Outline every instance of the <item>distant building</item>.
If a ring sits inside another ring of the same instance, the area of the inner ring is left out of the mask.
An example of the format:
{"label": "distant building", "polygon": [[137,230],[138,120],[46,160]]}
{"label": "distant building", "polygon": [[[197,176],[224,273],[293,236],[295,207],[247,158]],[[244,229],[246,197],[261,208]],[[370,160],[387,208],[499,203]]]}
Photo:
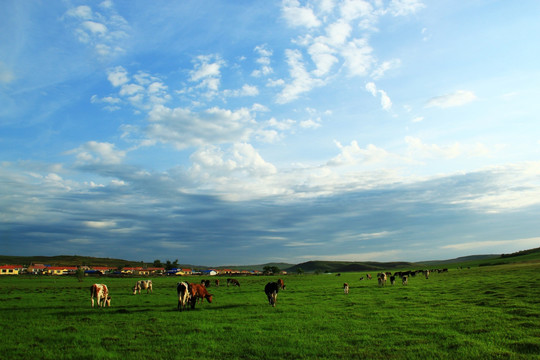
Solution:
{"label": "distant building", "polygon": [[0,275],[17,275],[23,271],[24,269],[25,268],[21,265],[4,265],[0,266]]}

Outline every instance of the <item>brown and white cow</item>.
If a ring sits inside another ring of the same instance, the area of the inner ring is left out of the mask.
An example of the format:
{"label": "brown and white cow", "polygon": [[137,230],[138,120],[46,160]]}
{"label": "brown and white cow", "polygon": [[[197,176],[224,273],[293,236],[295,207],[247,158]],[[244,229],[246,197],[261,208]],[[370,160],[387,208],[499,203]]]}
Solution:
{"label": "brown and white cow", "polygon": [[270,282],[266,284],[265,289],[265,293],[267,296],[270,305],[274,307],[275,307],[277,300],[277,296],[279,291],[280,285],[276,282]]}
{"label": "brown and white cow", "polygon": [[102,307],[109,306],[110,308],[111,297],[109,296],[108,287],[104,284],[94,284],[90,287],[91,297],[91,303],[93,308],[94,306],[94,298],[98,299],[97,300],[97,306]]}
{"label": "brown and white cow", "polygon": [[140,295],[141,291],[142,290],[147,290],[147,294],[153,292],[152,284],[152,280],[138,280],[133,289],[133,293],[134,295],[138,292]]}
{"label": "brown and white cow", "polygon": [[190,283],[189,286],[190,296],[191,308],[194,309],[195,307],[196,301],[199,299],[205,299],[210,303],[212,303],[212,299],[213,295],[208,293],[207,289],[203,286],[204,285],[194,283]]}
{"label": "brown and white cow", "polygon": [[227,280],[227,285],[228,287],[230,283],[233,286],[238,286],[239,288],[240,284],[239,281],[235,279],[229,278]]}
{"label": "brown and white cow", "polygon": [[284,290],[285,289],[285,285],[283,280],[281,278],[277,280],[277,282],[280,287],[280,289]]}
{"label": "brown and white cow", "polygon": [[180,311],[184,310],[188,303],[190,299],[190,297],[189,284],[185,282],[180,282],[178,283],[177,283],[178,305],[178,310]]}
{"label": "brown and white cow", "polygon": [[349,285],[348,283],[344,283],[343,288],[345,294],[348,294],[349,292]]}

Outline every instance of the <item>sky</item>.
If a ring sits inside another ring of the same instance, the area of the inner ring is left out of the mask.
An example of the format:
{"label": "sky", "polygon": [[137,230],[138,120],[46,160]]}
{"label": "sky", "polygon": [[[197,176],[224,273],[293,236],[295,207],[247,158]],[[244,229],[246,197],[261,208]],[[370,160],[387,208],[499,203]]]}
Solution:
{"label": "sky", "polygon": [[312,260],[361,261],[414,261],[448,259],[467,255],[508,253],[540,246],[540,42],[539,1],[304,0],[264,1],[31,1],[5,0],[0,3],[0,254],[26,256],[80,255],[152,262],[157,259],[209,266],[260,264],[272,262],[300,263]]}

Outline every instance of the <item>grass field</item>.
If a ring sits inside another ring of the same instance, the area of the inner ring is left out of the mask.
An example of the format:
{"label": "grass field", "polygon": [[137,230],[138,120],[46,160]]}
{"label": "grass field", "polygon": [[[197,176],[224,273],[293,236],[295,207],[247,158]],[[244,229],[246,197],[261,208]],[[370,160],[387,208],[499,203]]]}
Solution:
{"label": "grass field", "polygon": [[[540,359],[540,262],[529,262],[458,270],[452,269],[447,273],[432,274],[429,279],[418,276],[410,278],[408,286],[396,285],[379,288],[376,280],[358,280],[366,273],[343,273],[340,277],[330,274],[284,276],[286,290],[280,292],[276,308],[269,307],[263,290],[266,283],[278,277],[239,277],[241,287],[210,287],[210,292],[214,294],[214,302],[201,304],[194,310],[178,312],[175,285],[181,279],[199,283],[200,277],[183,278],[153,277],[154,294],[131,295],[130,289],[136,278],[86,278],[80,283],[73,277],[27,277],[17,276],[0,278],[0,319],[1,331],[0,359],[339,359]],[[112,308],[90,308],[89,288],[94,281],[108,284],[112,298]],[[346,296],[341,289],[344,281],[350,284],[350,293]]]}

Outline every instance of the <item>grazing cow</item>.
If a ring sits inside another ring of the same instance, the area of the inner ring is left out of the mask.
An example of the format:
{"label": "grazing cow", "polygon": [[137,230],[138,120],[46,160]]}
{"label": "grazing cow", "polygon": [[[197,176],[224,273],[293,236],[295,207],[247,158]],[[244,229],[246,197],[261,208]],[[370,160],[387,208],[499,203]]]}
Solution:
{"label": "grazing cow", "polygon": [[230,283],[233,286],[238,286],[239,288],[240,284],[239,281],[235,279],[229,278],[227,280],[227,285],[228,287]]}
{"label": "grazing cow", "polygon": [[216,279],[215,282],[215,286],[218,287],[219,287],[219,279]]}
{"label": "grazing cow", "polygon": [[177,283],[178,304],[178,310],[181,311],[185,309],[188,302],[189,302],[190,296],[189,287],[188,283],[184,282],[181,282]]}
{"label": "grazing cow", "polygon": [[429,279],[430,271],[429,270],[425,270],[424,273],[426,279]]}
{"label": "grazing cow", "polygon": [[276,303],[279,290],[279,284],[276,282],[270,282],[266,284],[265,289],[265,293],[267,296],[270,305],[274,307]]}
{"label": "grazing cow", "polygon": [[197,300],[200,299],[202,300],[205,299],[210,303],[212,303],[212,297],[213,295],[208,293],[207,289],[202,285],[200,284],[191,283],[189,284],[190,296],[191,308],[194,309]]}
{"label": "grazing cow", "polygon": [[364,280],[364,277],[360,277],[359,281],[360,279],[360,281]]}
{"label": "grazing cow", "polygon": [[153,292],[152,285],[152,280],[138,280],[133,289],[133,293],[134,295],[138,292],[140,295],[141,291],[142,290],[147,290],[147,295],[149,292]]}
{"label": "grazing cow", "polygon": [[342,274],[338,273],[334,276],[342,276],[340,275]]}
{"label": "grazing cow", "polygon": [[277,280],[277,282],[280,287],[280,289],[284,290],[285,289],[285,285],[283,280],[281,278]]}
{"label": "grazing cow", "polygon": [[94,284],[90,287],[91,297],[91,303],[93,308],[94,306],[94,298],[98,299],[97,300],[97,306],[101,307],[110,306],[111,297],[109,295],[108,291],[108,287],[104,284]]}
{"label": "grazing cow", "polygon": [[391,277],[390,275],[390,280],[392,286],[393,284],[394,286],[395,282],[396,277],[392,275]]}
{"label": "grazing cow", "polygon": [[210,287],[210,280],[201,280],[201,285],[205,286],[206,288]]}
{"label": "grazing cow", "polygon": [[402,279],[402,285],[408,285],[408,278],[407,276],[403,276]]}
{"label": "grazing cow", "polygon": [[346,294],[350,293],[349,292],[349,285],[348,283],[344,283],[343,287],[345,295]]}
{"label": "grazing cow", "polygon": [[366,278],[369,280],[373,279],[372,278],[372,276],[368,273],[367,275],[366,273]]}
{"label": "grazing cow", "polygon": [[385,285],[387,280],[387,276],[386,273],[382,272],[384,273],[378,273],[377,276],[378,280],[378,284],[379,286],[383,286]]}

